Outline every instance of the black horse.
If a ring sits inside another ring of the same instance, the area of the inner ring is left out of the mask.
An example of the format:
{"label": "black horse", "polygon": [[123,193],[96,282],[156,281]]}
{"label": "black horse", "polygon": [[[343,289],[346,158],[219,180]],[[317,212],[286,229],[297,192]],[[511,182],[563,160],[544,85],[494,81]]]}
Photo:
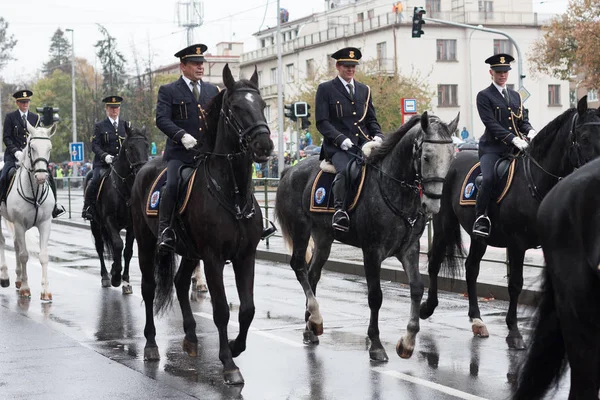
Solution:
{"label": "black horse", "polygon": [[[159,359],[153,315],[153,303],[157,313],[166,310],[171,303],[174,283],[183,316],[185,335],[183,349],[191,356],[197,356],[196,323],[193,316],[188,295],[192,275],[199,259],[203,260],[206,278],[212,302],[214,322],[218,329],[220,342],[219,357],[224,367],[224,379],[227,384],[242,384],[243,378],[233,359],[245,350],[247,334],[255,312],[253,293],[256,248],[263,232],[261,211],[252,191],[252,162],[266,162],[273,148],[264,114],[265,104],[258,89],[258,76],[256,69],[250,80],[235,81],[227,64],[223,71],[223,81],[226,88],[215,97],[207,109],[207,138],[214,150],[197,156],[196,176],[189,195],[187,208],[176,216],[177,251],[182,257],[176,275],[174,258],[157,254],[157,218],[147,217],[146,202],[152,183],[165,166],[160,158],[148,162],[140,171],[133,186],[131,205],[135,234],[139,251],[139,260],[142,276],[142,293],[146,309],[145,344],[144,357],[147,361]],[[240,330],[237,339],[228,342],[227,327],[230,313],[223,282],[223,270],[226,260],[232,260],[240,302],[239,317]]]}
{"label": "black horse", "polygon": [[[334,231],[331,226],[331,215],[310,211],[311,187],[320,167],[317,157],[310,158],[285,171],[278,186],[275,212],[285,239],[293,246],[291,265],[305,293],[306,301],[304,343],[318,343],[318,337],[323,331],[323,322],[316,298],[316,288],[321,275],[322,268],[329,256],[333,239],[361,248],[364,256],[364,267],[368,289],[368,302],[371,312],[368,334],[371,344],[369,352],[371,360],[386,361],[388,357],[379,337],[378,318],[382,300],[380,281],[381,262],[388,257],[395,256],[401,261],[410,281],[411,303],[411,315],[406,336],[399,340],[396,349],[400,357],[409,358],[414,350],[416,334],[419,330],[418,308],[424,289],[419,270],[419,239],[426,225],[427,214],[438,212],[443,181],[455,153],[451,138],[458,124],[459,115],[449,125],[426,112],[412,118],[395,132],[388,135],[382,145],[366,159],[366,170],[361,197],[352,213],[350,231],[346,233]],[[315,246],[308,269],[306,260],[310,256],[309,241],[312,237]]]}
{"label": "black horse", "polygon": [[543,278],[541,301],[538,306],[529,350],[524,364],[521,368],[518,384],[514,399],[530,400],[541,399],[553,384],[557,384],[569,363],[571,371],[571,382],[569,399],[597,399],[600,386],[600,212],[598,205],[598,195],[600,191],[600,158],[587,164],[555,186],[541,203],[538,213],[538,230],[546,263]]}
{"label": "black horse", "polygon": [[535,232],[536,214],[541,200],[558,181],[586,162],[600,154],[600,114],[597,109],[587,109],[587,97],[583,97],[576,108],[569,109],[545,126],[533,140],[529,151],[518,157],[511,186],[499,205],[491,205],[489,211],[493,226],[491,236],[485,240],[472,234],[472,228],[475,218],[474,206],[460,206],[463,181],[466,175],[479,160],[475,152],[460,152],[449,171],[444,188],[440,212],[433,219],[433,241],[428,255],[430,284],[427,301],[421,305],[421,318],[425,319],[432,315],[438,304],[437,289],[437,278],[443,261],[447,265],[452,276],[457,276],[463,254],[461,232],[461,225],[471,237],[469,253],[465,263],[469,302],[468,314],[472,322],[473,335],[487,338],[489,334],[481,318],[477,297],[476,284],[481,260],[488,245],[507,248],[510,267],[508,286],[510,300],[506,321],[509,331],[506,340],[510,348],[523,349],[525,345],[517,324],[517,306],[523,283],[523,265],[525,250],[539,246],[539,238]]}
{"label": "black horse", "polygon": [[[133,252],[134,233],[129,206],[131,191],[135,177],[140,168],[148,161],[149,147],[145,127],[140,130],[126,125],[126,136],[105,180],[99,190],[95,207],[95,215],[90,224],[95,246],[101,265],[101,279],[102,287],[119,286],[123,280],[123,294],[132,294],[132,288],[129,282],[129,267]],[[113,260],[110,277],[106,268],[104,257],[104,250]],[[120,233],[122,229],[126,230],[125,248]],[[92,170],[87,174],[84,184],[84,191],[91,176]],[[121,259],[122,253],[124,258],[124,270],[122,266]]]}

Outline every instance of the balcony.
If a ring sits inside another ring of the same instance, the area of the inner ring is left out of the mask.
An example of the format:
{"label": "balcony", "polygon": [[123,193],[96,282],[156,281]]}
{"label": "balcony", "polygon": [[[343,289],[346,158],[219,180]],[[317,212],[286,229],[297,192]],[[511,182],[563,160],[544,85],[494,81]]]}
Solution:
{"label": "balcony", "polygon": [[258,89],[260,89],[261,97],[265,100],[272,98],[277,96],[277,84],[273,84],[271,85],[262,86]]}

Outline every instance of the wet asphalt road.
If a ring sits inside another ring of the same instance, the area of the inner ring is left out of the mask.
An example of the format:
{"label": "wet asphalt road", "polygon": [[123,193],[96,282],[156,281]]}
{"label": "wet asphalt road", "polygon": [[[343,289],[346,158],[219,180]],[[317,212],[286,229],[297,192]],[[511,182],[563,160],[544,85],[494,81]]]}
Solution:
{"label": "wet asphalt road", "polygon": [[[515,371],[523,352],[507,350],[504,338],[508,332],[504,322],[507,303],[501,301],[481,302],[482,314],[491,335],[488,339],[473,338],[467,316],[467,299],[455,294],[443,294],[435,314],[428,321],[422,321],[415,352],[410,360],[402,360],[395,353],[396,342],[405,333],[410,299],[407,286],[383,282],[384,301],[380,315],[381,338],[390,359],[388,363],[376,364],[369,361],[366,333],[369,313],[365,279],[324,271],[318,290],[325,331],[318,346],[309,347],[302,344],[304,321],[304,295],[289,265],[257,261],[255,295],[256,312],[246,350],[235,360],[247,383],[240,388],[223,385],[221,364],[218,358],[218,337],[213,321],[209,295],[192,293],[199,343],[199,357],[191,358],[181,351],[183,335],[181,315],[177,304],[167,315],[156,319],[158,344],[161,357],[160,362],[143,362],[144,312],[140,291],[140,273],[134,256],[131,272],[134,295],[123,296],[120,288],[101,289],[98,262],[89,230],[54,224],[51,237],[50,289],[55,297],[52,304],[42,304],[39,300],[41,269],[36,258],[32,256],[28,269],[32,300],[19,299],[14,287],[14,251],[6,251],[12,287],[0,289],[0,399],[146,399],[150,398],[253,399],[503,399],[509,398]],[[231,304],[230,339],[237,334],[237,295],[231,267],[225,266],[227,295]],[[524,307],[519,313],[524,334],[532,310]],[[567,398],[568,382],[564,382],[555,398]],[[35,252],[36,233],[29,232],[29,248]]]}

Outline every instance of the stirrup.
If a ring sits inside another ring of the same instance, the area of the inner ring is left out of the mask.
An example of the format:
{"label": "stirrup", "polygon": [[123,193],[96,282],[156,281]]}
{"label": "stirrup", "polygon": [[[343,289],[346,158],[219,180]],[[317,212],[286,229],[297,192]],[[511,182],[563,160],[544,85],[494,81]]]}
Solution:
{"label": "stirrup", "polygon": [[277,229],[273,223],[271,221],[267,220],[271,226],[268,228],[264,229],[262,234],[261,236],[261,240],[264,240],[269,238],[274,235],[277,231]]}
{"label": "stirrup", "polygon": [[[346,211],[339,209],[341,210],[336,210],[332,218],[332,227],[337,230],[344,232],[348,232],[349,230],[349,226],[350,220],[348,215]],[[339,223],[343,221],[345,221],[347,225],[343,225]],[[338,216],[336,219],[336,215]],[[335,220],[338,219],[338,221]]]}
{"label": "stirrup", "polygon": [[[475,235],[482,237],[489,237],[491,233],[491,221],[487,215],[483,214],[478,217],[477,218],[474,224],[472,233]],[[477,229],[475,227],[480,220],[483,220],[487,221],[488,228],[488,232]]]}
{"label": "stirrup", "polygon": [[159,240],[158,248],[160,252],[171,252],[175,251],[176,239],[176,234],[174,230],[169,226],[160,233]]}
{"label": "stirrup", "polygon": [[59,204],[57,204],[56,203],[55,208],[52,213],[52,217],[55,218],[57,218],[65,214],[66,212],[65,207]]}

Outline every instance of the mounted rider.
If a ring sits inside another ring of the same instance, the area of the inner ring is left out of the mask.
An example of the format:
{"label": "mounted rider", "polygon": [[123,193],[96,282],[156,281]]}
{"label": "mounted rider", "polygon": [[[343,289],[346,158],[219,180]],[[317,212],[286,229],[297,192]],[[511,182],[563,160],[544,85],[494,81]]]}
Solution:
{"label": "mounted rider", "polygon": [[516,150],[525,151],[529,145],[524,133],[529,140],[536,136],[536,132],[530,124],[524,110],[520,93],[506,87],[506,82],[511,68],[510,63],[515,60],[511,55],[500,53],[486,59],[485,63],[490,64],[489,72],[492,79],[492,84],[477,94],[477,107],[479,115],[485,127],[485,131],[479,141],[479,154],[482,176],[483,180],[477,196],[475,211],[476,219],[473,228],[473,234],[483,237],[488,237],[491,232],[491,222],[487,215],[487,209],[490,201],[495,180],[495,164],[501,158],[512,153]]}
{"label": "mounted rider", "polygon": [[349,231],[350,222],[345,203],[347,193],[346,168],[352,156],[347,153],[355,146],[360,147],[370,141],[382,142],[384,137],[376,117],[375,109],[373,105],[370,87],[354,80],[357,65],[362,56],[360,50],[354,47],[346,47],[336,52],[330,56],[336,60],[336,68],[339,74],[333,80],[322,83],[318,86],[315,102],[316,114],[316,127],[323,136],[323,141],[320,159],[325,159],[332,162],[336,170],[336,176],[333,183],[334,206],[336,210],[332,219],[332,228],[345,232]]}
{"label": "mounted rider", "polygon": [[[20,164],[24,157],[23,150],[27,143],[27,136],[29,136],[27,129],[27,121],[32,126],[37,128],[40,122],[40,116],[28,110],[33,92],[26,89],[15,92],[13,96],[16,100],[17,110],[6,115],[3,128],[3,142],[6,148],[4,155],[4,164],[0,178],[0,200],[5,199],[8,186],[8,176],[11,169]],[[53,219],[65,214],[65,209],[57,203],[56,188],[51,169],[48,172],[48,181],[54,195],[55,205],[52,214]]]}
{"label": "mounted rider", "polygon": [[120,96],[114,95],[105,97],[102,101],[105,105],[106,118],[96,123],[94,129],[94,134],[91,142],[92,146],[92,150],[95,154],[92,172],[92,177],[89,182],[86,189],[82,214],[82,218],[92,221],[95,214],[95,203],[101,179],[108,170],[119,152],[123,141],[126,136],[126,125],[130,122],[120,119],[120,109],[123,98]]}

